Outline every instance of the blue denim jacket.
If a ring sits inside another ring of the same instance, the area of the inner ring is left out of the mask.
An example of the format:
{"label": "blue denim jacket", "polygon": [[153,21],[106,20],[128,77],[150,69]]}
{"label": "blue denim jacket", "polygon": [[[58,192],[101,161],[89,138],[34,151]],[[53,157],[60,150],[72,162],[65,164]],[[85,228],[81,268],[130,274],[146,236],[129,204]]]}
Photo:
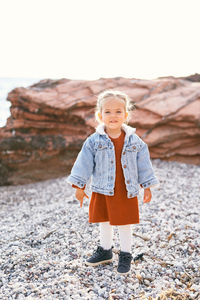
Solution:
{"label": "blue denim jacket", "polygon": [[[96,132],[90,135],[85,141],[72,168],[71,173],[67,178],[67,182],[76,185],[82,189],[91,177],[91,188],[93,192],[111,196],[114,195],[115,177],[116,173],[115,158],[115,152],[114,145],[104,129],[104,125],[101,124],[96,128]],[[130,198],[136,196],[139,192],[139,184],[144,188],[150,187],[159,183],[158,179],[155,177],[151,162],[147,145],[144,141],[135,134],[135,129],[123,123],[122,128],[125,132],[125,136],[123,148],[122,150],[121,161],[127,192],[127,197]]]}

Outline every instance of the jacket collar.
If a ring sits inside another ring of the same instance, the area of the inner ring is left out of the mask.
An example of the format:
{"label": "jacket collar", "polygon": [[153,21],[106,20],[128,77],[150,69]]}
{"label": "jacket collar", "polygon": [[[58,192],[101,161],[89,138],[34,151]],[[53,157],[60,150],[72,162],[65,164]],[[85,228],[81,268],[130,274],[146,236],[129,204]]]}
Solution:
{"label": "jacket collar", "polygon": [[[137,129],[132,127],[128,125],[127,126],[124,122],[122,125],[122,129],[124,130],[126,135],[125,137],[126,141],[128,139],[130,135],[134,134],[136,130]],[[100,134],[101,135],[106,135],[107,137],[107,133],[105,131],[105,125],[103,124],[99,124],[96,128],[96,132]]]}

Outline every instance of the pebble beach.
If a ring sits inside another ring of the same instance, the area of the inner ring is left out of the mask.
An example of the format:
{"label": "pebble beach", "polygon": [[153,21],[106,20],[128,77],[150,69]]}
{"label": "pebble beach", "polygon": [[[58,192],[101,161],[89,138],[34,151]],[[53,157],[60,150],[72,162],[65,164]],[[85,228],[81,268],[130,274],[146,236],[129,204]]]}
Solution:
{"label": "pebble beach", "polygon": [[[88,224],[88,213],[89,201],[85,197],[82,209],[74,195],[74,190],[66,181],[66,177],[27,185],[0,187],[0,300],[15,299],[40,299],[44,300],[59,299],[77,299],[90,300],[105,299],[109,300],[116,299],[128,300],[135,299],[188,299],[200,299],[200,224],[199,220],[200,206],[200,167],[176,162],[169,162],[158,160],[152,160],[153,165],[156,175],[160,181],[160,185],[152,190],[153,199],[149,204],[142,204],[143,192],[142,188],[139,195],[140,211],[140,224],[132,225],[132,251],[133,259],[130,273],[126,275],[119,275],[116,271],[118,261],[119,241],[117,226],[114,226],[114,238],[113,243],[114,260],[112,264],[90,267],[86,266],[84,262],[93,252],[99,243],[99,229],[98,224]],[[89,187],[87,193],[91,193]]]}

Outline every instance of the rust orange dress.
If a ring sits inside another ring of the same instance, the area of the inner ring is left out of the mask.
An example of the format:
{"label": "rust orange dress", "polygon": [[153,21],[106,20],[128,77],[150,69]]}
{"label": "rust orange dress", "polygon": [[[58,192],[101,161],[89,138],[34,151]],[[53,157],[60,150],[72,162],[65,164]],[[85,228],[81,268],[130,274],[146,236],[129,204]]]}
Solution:
{"label": "rust orange dress", "polygon": [[115,187],[113,196],[109,196],[93,192],[90,202],[89,209],[89,223],[109,222],[112,225],[120,225],[135,224],[139,223],[139,212],[138,201],[137,197],[127,198],[127,193],[124,176],[121,164],[121,156],[122,150],[124,143],[125,133],[122,129],[121,135],[117,138],[110,138],[113,143],[115,147],[116,169]]}
{"label": "rust orange dress", "polygon": [[[89,208],[89,223],[95,223],[104,222],[108,221],[111,225],[120,225],[135,224],[139,223],[139,208],[138,201],[137,197],[127,198],[127,192],[122,168],[121,163],[121,154],[124,142],[125,133],[122,129],[121,135],[117,138],[113,138],[109,136],[114,145],[115,149],[116,167],[116,175],[114,192],[114,196],[109,196],[94,192],[92,192]],[[74,184],[73,187],[77,187]]]}

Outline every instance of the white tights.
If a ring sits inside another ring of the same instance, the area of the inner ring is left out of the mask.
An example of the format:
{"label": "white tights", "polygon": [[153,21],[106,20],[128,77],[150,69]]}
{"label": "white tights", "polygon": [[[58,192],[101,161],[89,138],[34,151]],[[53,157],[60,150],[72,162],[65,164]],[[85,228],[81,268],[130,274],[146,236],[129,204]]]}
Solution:
{"label": "white tights", "polygon": [[[111,226],[109,222],[101,222],[100,225],[100,246],[104,248],[106,250],[110,249],[112,247],[113,237],[113,229],[112,224]],[[120,247],[121,251],[126,252],[131,252],[131,225],[118,225],[118,229],[120,241]]]}

